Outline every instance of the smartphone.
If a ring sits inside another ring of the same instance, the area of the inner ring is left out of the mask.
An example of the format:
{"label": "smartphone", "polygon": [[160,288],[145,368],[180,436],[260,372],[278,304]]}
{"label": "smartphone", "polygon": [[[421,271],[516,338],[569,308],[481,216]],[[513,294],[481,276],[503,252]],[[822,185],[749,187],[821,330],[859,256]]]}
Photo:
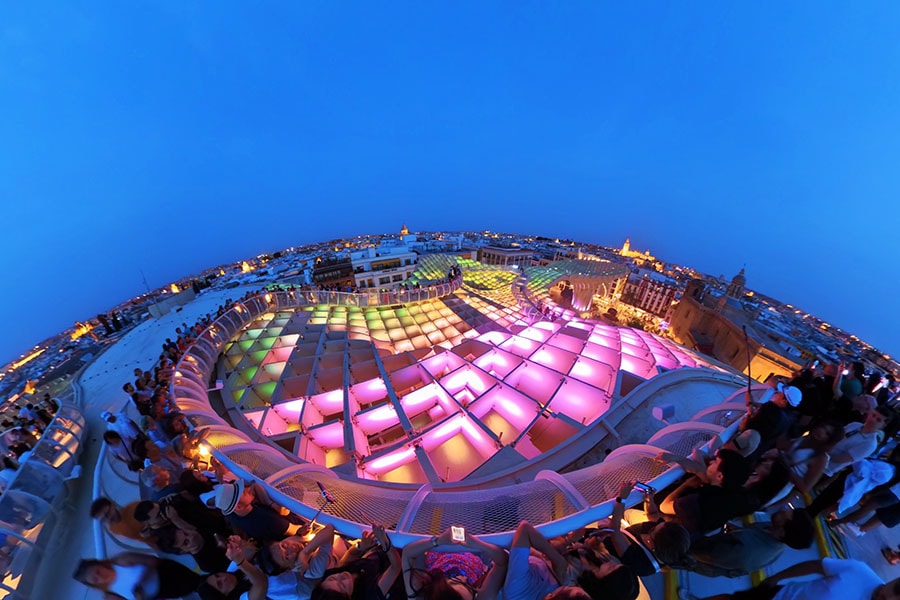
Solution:
{"label": "smartphone", "polygon": [[316,482],[320,490],[322,496],[327,502],[334,503],[335,501],[334,496],[329,493],[325,488],[321,482]]}
{"label": "smartphone", "polygon": [[849,370],[846,369],[842,371],[842,375],[845,376],[849,375]]}
{"label": "smartphone", "polygon": [[465,530],[463,527],[451,526],[451,539],[455,542],[465,542],[466,537],[465,536]]}
{"label": "smartphone", "polygon": [[637,490],[647,494],[653,494],[657,491],[652,487],[644,483],[637,481],[633,487]]}

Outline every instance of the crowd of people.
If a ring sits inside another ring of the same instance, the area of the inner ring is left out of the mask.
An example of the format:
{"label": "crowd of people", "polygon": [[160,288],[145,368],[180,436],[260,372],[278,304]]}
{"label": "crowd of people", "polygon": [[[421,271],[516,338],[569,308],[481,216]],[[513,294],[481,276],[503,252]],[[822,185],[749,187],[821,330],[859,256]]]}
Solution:
{"label": "crowd of people", "polygon": [[[663,452],[656,458],[660,463],[681,465],[687,476],[661,492],[634,481],[621,481],[611,518],[560,538],[546,539],[532,523],[520,522],[507,549],[455,528],[397,549],[385,528],[376,522],[360,539],[351,539],[329,525],[312,524],[271,499],[264,485],[238,477],[204,451],[203,431],[193,431],[169,393],[175,364],[192,342],[215,318],[211,313],[190,327],[184,323],[165,344],[152,370],[135,369],[135,379],[123,387],[141,418],[137,424],[124,412],[104,413],[109,458],[139,473],[140,499],[123,506],[106,497],[95,498],[90,513],[113,535],[146,547],[147,552],[127,552],[105,560],[82,560],[74,576],[84,584],[104,591],[107,597],[131,599],[177,598],[196,593],[202,600],[373,599],[523,600],[558,599],[634,600],[639,594],[639,579],[668,566],[717,577],[742,576],[772,564],[787,548],[808,548],[814,540],[814,519],[825,514],[836,527],[859,523],[859,533],[900,523],[900,454],[892,443],[898,427],[895,392],[882,394],[865,381],[849,382],[842,364],[806,370],[790,381],[772,381],[771,394],[756,402],[749,393],[739,434],[719,447],[685,457]],[[886,584],[869,567],[857,561],[825,559],[801,564],[767,579],[764,585],[733,596],[737,598],[795,598],[797,586],[817,585],[820,597],[900,599],[900,579]],[[644,505],[626,510],[633,488],[644,491]],[[785,582],[798,574],[820,574],[815,584]],[[810,501],[801,508],[781,508],[798,496]],[[190,567],[165,556],[190,554]],[[756,513],[755,523],[746,526],[741,518]],[[215,314],[220,316],[233,303],[229,299]]]}
{"label": "crowd of people", "polygon": [[17,473],[21,463],[26,460],[52,420],[58,408],[58,401],[53,400],[48,392],[39,400],[30,400],[31,396],[26,396],[26,401],[21,407],[15,416],[4,418],[0,425],[0,490],[0,494],[6,489]]}

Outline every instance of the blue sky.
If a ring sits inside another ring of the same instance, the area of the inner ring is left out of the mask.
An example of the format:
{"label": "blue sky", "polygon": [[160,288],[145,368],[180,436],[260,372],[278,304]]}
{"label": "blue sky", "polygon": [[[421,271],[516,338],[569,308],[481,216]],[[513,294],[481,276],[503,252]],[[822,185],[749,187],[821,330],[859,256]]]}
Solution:
{"label": "blue sky", "polygon": [[396,231],[404,221],[414,230],[483,229],[514,231],[616,245],[630,235],[633,246],[716,275],[731,276],[746,264],[749,287],[802,307],[894,354],[900,354],[896,275],[900,146],[900,6],[893,4],[794,3],[762,7],[729,3],[640,3],[632,7],[592,2],[428,3],[188,3],[138,2],[4,3],[0,10],[0,205],[3,214],[0,253],[5,273],[0,305],[7,322],[0,346],[2,362],[41,340],[142,291],[141,268],[155,287],[207,267],[264,252],[340,236]]}

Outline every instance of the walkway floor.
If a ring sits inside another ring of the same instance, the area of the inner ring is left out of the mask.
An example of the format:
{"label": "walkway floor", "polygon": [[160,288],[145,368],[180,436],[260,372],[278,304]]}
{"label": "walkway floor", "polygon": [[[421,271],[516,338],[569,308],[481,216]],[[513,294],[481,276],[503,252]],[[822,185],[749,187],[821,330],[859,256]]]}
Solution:
{"label": "walkway floor", "polygon": [[[227,298],[238,298],[250,288],[207,291],[177,312],[173,311],[159,319],[152,318],[142,323],[99,356],[85,371],[81,377],[83,408],[89,429],[80,461],[83,470],[81,479],[73,489],[71,501],[73,520],[58,535],[55,551],[51,547],[41,564],[41,572],[34,599],[56,599],[77,600],[102,598],[102,594],[74,581],[71,577],[79,559],[96,556],[92,529],[93,521],[89,516],[92,493],[94,469],[102,443],[102,432],[106,429],[99,414],[106,410],[117,411],[129,401],[122,388],[123,384],[134,379],[133,368],[150,368],[158,357],[166,337],[174,337],[174,330],[184,322],[191,324],[208,312],[214,312]],[[116,497],[137,499],[137,488],[123,482],[117,487],[114,479],[111,491]]]}

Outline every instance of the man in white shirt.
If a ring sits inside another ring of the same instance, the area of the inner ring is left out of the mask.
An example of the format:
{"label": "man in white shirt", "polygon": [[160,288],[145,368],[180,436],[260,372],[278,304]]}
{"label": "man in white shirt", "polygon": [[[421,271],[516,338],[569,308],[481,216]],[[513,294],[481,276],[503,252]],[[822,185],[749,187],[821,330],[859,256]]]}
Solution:
{"label": "man in white shirt", "polygon": [[851,465],[874,454],[880,443],[882,431],[893,417],[893,410],[886,407],[880,406],[867,412],[865,423],[851,423],[845,427],[846,437],[836,444],[829,453],[829,462],[825,470],[827,477],[837,474],[809,505],[806,511],[814,517],[835,507],[843,494],[846,480],[851,471]]}
{"label": "man in white shirt", "polygon": [[103,411],[101,417],[107,424],[107,430],[111,430],[117,432],[130,447],[136,439],[143,436],[142,432],[135,422],[128,417],[124,412],[111,413],[110,411]]}
{"label": "man in white shirt", "polygon": [[[849,559],[826,559],[801,562],[769,577],[757,587],[732,594],[725,594],[712,597],[706,600],[716,600],[750,598],[754,600],[801,600],[813,598],[843,600],[900,600],[900,578],[885,584],[865,562]],[[780,583],[784,580],[818,574],[817,578],[800,582]]]}

